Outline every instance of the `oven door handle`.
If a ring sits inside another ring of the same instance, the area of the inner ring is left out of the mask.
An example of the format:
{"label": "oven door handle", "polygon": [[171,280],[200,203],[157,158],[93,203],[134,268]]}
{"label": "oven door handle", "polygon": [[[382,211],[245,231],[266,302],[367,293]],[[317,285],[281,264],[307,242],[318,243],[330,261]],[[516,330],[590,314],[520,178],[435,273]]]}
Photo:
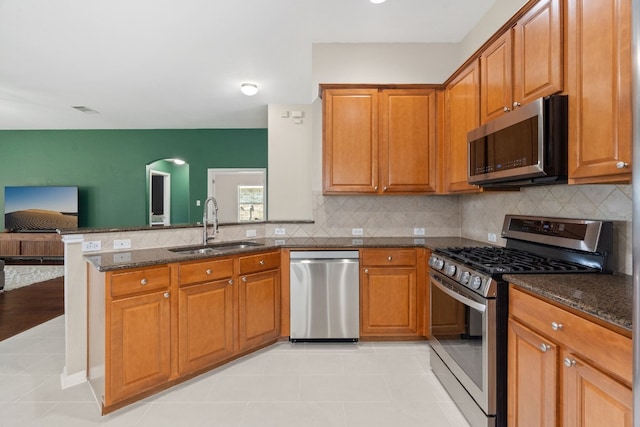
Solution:
{"label": "oven door handle", "polygon": [[443,284],[433,276],[431,276],[432,278],[431,282],[436,286],[442,291],[459,302],[474,309],[484,313],[486,310],[486,305],[477,302],[456,291],[451,289]]}

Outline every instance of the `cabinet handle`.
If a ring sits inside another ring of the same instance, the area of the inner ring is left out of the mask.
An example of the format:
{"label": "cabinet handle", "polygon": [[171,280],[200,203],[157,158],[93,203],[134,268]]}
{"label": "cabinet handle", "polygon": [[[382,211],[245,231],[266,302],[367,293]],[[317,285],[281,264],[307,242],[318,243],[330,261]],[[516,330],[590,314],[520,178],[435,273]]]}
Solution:
{"label": "cabinet handle", "polygon": [[505,112],[509,112],[510,110],[510,108],[506,106],[503,108],[504,113]]}
{"label": "cabinet handle", "polygon": [[551,346],[545,343],[541,343],[539,347],[542,352],[545,353],[551,348]]}
{"label": "cabinet handle", "polygon": [[391,262],[392,260],[392,256],[388,256],[388,261]]}
{"label": "cabinet handle", "polygon": [[557,331],[559,331],[563,329],[564,325],[560,323],[555,322],[551,322],[551,326],[552,330]]}
{"label": "cabinet handle", "polygon": [[229,279],[231,280],[228,280],[228,284],[231,285],[233,285],[234,281],[233,283],[233,279]]}
{"label": "cabinet handle", "polygon": [[140,281],[141,285],[145,286],[143,285],[147,285],[148,282],[146,278],[144,278]]}
{"label": "cabinet handle", "polygon": [[264,260],[260,260],[259,263],[261,266],[264,266],[265,263]]}
{"label": "cabinet handle", "polygon": [[383,188],[383,191],[387,191],[387,187],[385,185]]}
{"label": "cabinet handle", "polygon": [[566,358],[565,358],[563,362],[566,367],[569,368],[573,367],[576,365],[576,361],[574,359]]}
{"label": "cabinet handle", "polygon": [[164,298],[169,298],[170,294],[169,292],[166,292],[163,294]]}
{"label": "cabinet handle", "polygon": [[245,282],[247,282],[247,278],[245,275],[243,278],[242,276],[242,281]]}
{"label": "cabinet handle", "polygon": [[369,272],[367,268],[365,268],[364,271],[365,274],[368,274]]}
{"label": "cabinet handle", "polygon": [[522,105],[519,102],[515,101],[514,100],[513,107],[514,109],[519,107]]}
{"label": "cabinet handle", "polygon": [[377,191],[378,190],[378,186],[376,186],[378,185],[374,186],[374,190]]}
{"label": "cabinet handle", "polygon": [[211,269],[207,269],[206,272],[207,276],[208,275],[212,274],[212,270]]}
{"label": "cabinet handle", "polygon": [[629,164],[621,161],[616,163],[616,168],[619,169],[623,169],[628,168]]}

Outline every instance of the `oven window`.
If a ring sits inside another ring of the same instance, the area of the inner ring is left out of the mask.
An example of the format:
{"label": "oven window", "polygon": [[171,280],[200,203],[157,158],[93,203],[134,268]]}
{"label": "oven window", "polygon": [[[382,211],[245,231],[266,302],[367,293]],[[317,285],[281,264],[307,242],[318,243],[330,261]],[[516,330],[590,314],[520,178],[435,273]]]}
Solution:
{"label": "oven window", "polygon": [[431,327],[432,335],[447,353],[466,374],[480,390],[485,390],[483,382],[483,368],[485,364],[486,352],[482,350],[485,343],[483,313],[460,302],[449,296],[436,287],[431,285]]}

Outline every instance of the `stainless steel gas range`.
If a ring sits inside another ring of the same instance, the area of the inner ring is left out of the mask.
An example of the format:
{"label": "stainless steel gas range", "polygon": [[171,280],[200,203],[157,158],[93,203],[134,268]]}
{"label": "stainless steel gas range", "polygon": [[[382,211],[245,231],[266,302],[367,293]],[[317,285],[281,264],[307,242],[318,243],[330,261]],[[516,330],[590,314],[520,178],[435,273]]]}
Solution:
{"label": "stainless steel gas range", "polygon": [[507,427],[507,347],[508,283],[502,279],[503,274],[559,273],[610,273],[613,232],[613,223],[605,221],[506,215],[501,236],[507,240],[506,246],[437,248],[430,257],[429,266],[431,301],[431,327],[429,341],[431,348],[431,368],[473,427]]}

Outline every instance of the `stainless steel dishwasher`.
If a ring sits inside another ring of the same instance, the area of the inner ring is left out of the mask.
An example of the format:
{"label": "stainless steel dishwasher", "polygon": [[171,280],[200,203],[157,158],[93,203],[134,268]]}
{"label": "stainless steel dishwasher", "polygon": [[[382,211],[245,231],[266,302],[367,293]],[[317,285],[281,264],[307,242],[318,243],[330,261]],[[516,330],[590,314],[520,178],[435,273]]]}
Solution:
{"label": "stainless steel dishwasher", "polygon": [[358,341],[359,337],[359,251],[290,251],[290,340],[294,342],[299,341]]}

